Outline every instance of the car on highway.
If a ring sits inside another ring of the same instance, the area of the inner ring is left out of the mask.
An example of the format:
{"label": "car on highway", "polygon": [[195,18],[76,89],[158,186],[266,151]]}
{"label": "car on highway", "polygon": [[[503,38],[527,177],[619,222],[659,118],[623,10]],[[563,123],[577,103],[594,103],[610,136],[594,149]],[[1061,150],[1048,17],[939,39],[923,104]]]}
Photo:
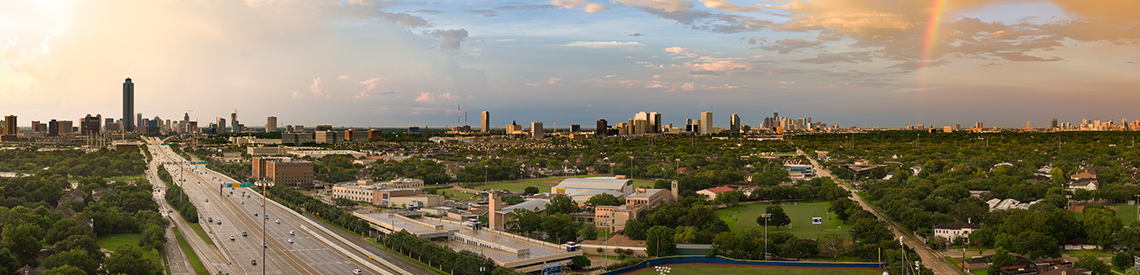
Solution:
{"label": "car on highway", "polygon": [[245,231],[242,232],[243,237],[246,237],[247,236],[247,232]]}
{"label": "car on highway", "polygon": [[255,217],[258,216],[258,213],[254,213]]}
{"label": "car on highway", "polygon": [[206,197],[205,202],[209,202],[208,197],[207,199]]}
{"label": "car on highway", "polygon": [[289,243],[293,243],[293,238],[292,240],[291,238],[287,240]]}
{"label": "car on highway", "polygon": [[213,221],[213,219],[212,218],[208,218],[208,222],[212,223]]}
{"label": "car on highway", "polygon": [[235,240],[235,236],[233,235],[228,236],[230,237],[231,241],[234,241]]}
{"label": "car on highway", "polygon": [[222,221],[223,220],[220,219],[216,220],[216,223],[219,225],[223,224],[222,223]]}
{"label": "car on highway", "polygon": [[244,205],[244,200],[243,201],[242,199],[241,204]]}
{"label": "car on highway", "polygon": [[362,270],[360,269],[354,269],[353,272],[353,274],[358,275],[362,274]]}
{"label": "car on highway", "polygon": [[257,264],[256,260],[252,260],[251,263],[253,265],[257,265]]}
{"label": "car on highway", "polygon": [[267,243],[263,243],[263,245],[265,248],[269,248],[268,247]]}
{"label": "car on highway", "polygon": [[277,224],[280,224],[280,220],[278,218],[276,221]]}
{"label": "car on highway", "polygon": [[295,232],[292,230],[290,230],[289,233],[291,235],[295,235]]}

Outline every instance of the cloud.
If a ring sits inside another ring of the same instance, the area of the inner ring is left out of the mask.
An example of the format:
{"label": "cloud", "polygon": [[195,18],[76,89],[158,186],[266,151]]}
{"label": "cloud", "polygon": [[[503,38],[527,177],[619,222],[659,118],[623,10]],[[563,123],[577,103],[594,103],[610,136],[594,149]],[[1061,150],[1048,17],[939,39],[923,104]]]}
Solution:
{"label": "cloud", "polygon": [[768,21],[742,17],[737,15],[714,13],[702,10],[693,9],[694,5],[688,1],[680,0],[611,0],[612,3],[633,7],[670,20],[674,20],[693,29],[722,33],[733,33],[762,30],[773,23]]}
{"label": "cloud", "polygon": [[398,24],[409,27],[428,27],[431,25],[424,18],[417,16],[412,15],[405,13],[390,13],[381,11],[377,11],[382,19],[386,21]]}
{"label": "cloud", "polygon": [[414,100],[416,101],[430,104],[434,104],[438,101],[447,100],[453,100],[454,96],[449,93],[434,94],[430,92],[421,92],[419,96]]}
{"label": "cloud", "polygon": [[440,14],[447,13],[444,11],[435,10],[423,9],[419,9],[421,10],[409,11],[415,13],[434,14]]}
{"label": "cloud", "polygon": [[564,86],[565,84],[561,82],[563,80],[560,78],[549,78],[546,82],[538,83],[527,83],[526,85],[533,87],[546,86]]}
{"label": "cloud", "polygon": [[799,62],[817,64],[840,63],[851,63],[872,62],[873,52],[869,51],[863,52],[833,53],[820,53],[815,56],[817,57],[795,60]]}
{"label": "cloud", "polygon": [[621,47],[640,47],[645,45],[638,42],[629,42],[607,41],[576,41],[563,45],[573,47],[598,48]]}
{"label": "cloud", "polygon": [[594,13],[604,11],[610,8],[600,3],[593,2],[586,0],[553,0],[547,3],[552,5],[567,9],[571,9],[584,8],[584,11],[588,13]]}
{"label": "cloud", "polygon": [[667,52],[669,52],[676,56],[672,59],[687,58],[691,58],[696,57],[699,55],[686,51],[689,49],[682,47],[671,47],[663,49]]}
{"label": "cloud", "polygon": [[629,36],[635,37],[639,37],[644,35],[640,33],[633,33],[635,34],[630,34]]}
{"label": "cloud", "polygon": [[458,50],[460,46],[460,42],[468,36],[468,32],[464,29],[450,29],[448,30],[437,30],[430,32],[424,31],[424,33],[430,35],[434,37],[442,37],[444,40],[440,47],[444,50]]}
{"label": "cloud", "polygon": [[730,12],[756,11],[759,11],[760,9],[756,7],[743,7],[728,3],[723,0],[699,0],[704,4],[706,8],[715,9],[719,9]]}
{"label": "cloud", "polygon": [[327,98],[331,97],[329,95],[324,93],[321,87],[321,79],[322,78],[318,77],[313,79],[313,84],[310,85],[308,89],[311,94],[305,95],[307,94],[302,94],[298,91],[294,91],[292,94],[292,99],[313,98]]}
{"label": "cloud", "polygon": [[778,52],[778,54],[787,54],[797,50],[817,47],[821,45],[821,41],[809,41],[802,39],[781,39],[769,44],[761,46],[758,48],[765,50]]}
{"label": "cloud", "polygon": [[496,11],[487,9],[467,9],[469,10],[465,10],[465,12],[479,14],[485,17],[494,17],[499,15],[500,14]]}
{"label": "cloud", "polygon": [[650,81],[631,79],[592,79],[585,82],[593,82],[592,86],[597,87],[615,87],[627,89],[632,89],[655,90],[666,93],[679,92],[706,91],[715,91],[741,88],[739,86],[725,84],[713,85],[694,83],[696,82],[673,82],[657,80],[648,80]]}
{"label": "cloud", "polygon": [[515,10],[536,11],[543,11],[548,9],[552,9],[557,6],[549,5],[540,5],[524,3],[519,3],[510,3],[500,6],[499,6],[494,9],[503,10]]}
{"label": "cloud", "polygon": [[1033,56],[1026,55],[1025,53],[1019,52],[1003,52],[999,53],[992,53],[995,55],[1003,59],[1013,61],[1062,61],[1066,59],[1055,56],[1049,59]]}

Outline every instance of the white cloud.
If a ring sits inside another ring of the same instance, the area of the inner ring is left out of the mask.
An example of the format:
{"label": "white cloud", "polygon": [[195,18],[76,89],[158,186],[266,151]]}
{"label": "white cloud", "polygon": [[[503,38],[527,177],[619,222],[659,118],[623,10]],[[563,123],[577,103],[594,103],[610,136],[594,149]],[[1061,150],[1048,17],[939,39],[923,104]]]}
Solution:
{"label": "white cloud", "polygon": [[577,41],[563,45],[566,46],[576,47],[595,48],[620,47],[640,47],[645,45],[638,42],[629,42],[607,41]]}
{"label": "white cloud", "polygon": [[571,9],[584,8],[584,11],[588,13],[594,13],[604,11],[609,9],[608,7],[600,3],[593,2],[585,0],[553,0],[547,3],[552,5],[559,6],[566,9]]}

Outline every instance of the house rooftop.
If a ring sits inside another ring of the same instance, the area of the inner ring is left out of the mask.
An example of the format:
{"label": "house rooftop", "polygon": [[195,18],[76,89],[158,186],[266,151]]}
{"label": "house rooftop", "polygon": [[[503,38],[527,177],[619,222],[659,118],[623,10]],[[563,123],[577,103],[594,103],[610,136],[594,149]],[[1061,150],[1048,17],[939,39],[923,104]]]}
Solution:
{"label": "house rooftop", "polygon": [[736,190],[730,187],[724,186],[719,187],[711,188],[703,190],[704,191],[708,191],[714,193],[720,193],[730,191]]}
{"label": "house rooftop", "polygon": [[961,221],[957,221],[955,222],[939,224],[934,226],[935,229],[962,229],[966,228],[975,229],[980,229],[982,226]]}

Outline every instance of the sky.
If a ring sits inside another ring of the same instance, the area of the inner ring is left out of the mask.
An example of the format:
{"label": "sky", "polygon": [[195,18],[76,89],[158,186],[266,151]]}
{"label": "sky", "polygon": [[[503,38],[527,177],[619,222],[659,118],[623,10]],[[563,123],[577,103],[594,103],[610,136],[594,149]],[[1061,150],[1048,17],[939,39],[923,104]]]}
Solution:
{"label": "sky", "polygon": [[1044,127],[1052,118],[1075,123],[1083,118],[1105,120],[1140,119],[1136,104],[1140,98],[1140,0],[774,0],[770,1],[696,0],[409,1],[325,0],[161,0],[127,1],[10,0],[0,4],[0,115],[17,114],[22,128],[34,120],[77,120],[87,114],[122,116],[122,82],[129,76],[135,84],[135,110],[147,118],[180,119],[186,113],[203,124],[237,111],[240,123],[261,128],[267,116],[276,116],[280,124],[371,127],[456,126],[466,113],[467,123],[477,127],[481,110],[490,111],[492,127],[541,121],[548,127],[580,124],[591,129],[598,118],[620,123],[642,111],[662,113],[663,122],[677,125],[706,111],[713,113],[715,126],[728,127],[730,114],[738,113],[745,125],[757,125],[773,113],[843,126],[970,125],[981,120],[988,126],[1024,127],[1026,121]]}

